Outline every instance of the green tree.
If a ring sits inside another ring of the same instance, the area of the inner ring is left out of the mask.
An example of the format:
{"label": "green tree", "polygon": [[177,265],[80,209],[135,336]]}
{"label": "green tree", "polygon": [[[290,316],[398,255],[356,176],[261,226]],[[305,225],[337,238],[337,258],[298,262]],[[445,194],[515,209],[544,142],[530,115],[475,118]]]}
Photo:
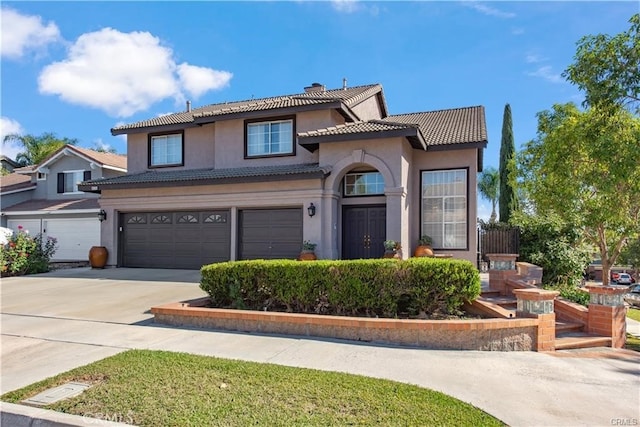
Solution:
{"label": "green tree", "polygon": [[508,223],[513,212],[517,211],[516,180],[516,176],[515,149],[513,131],[511,107],[508,103],[504,107],[502,136],[500,152],[499,175],[499,213],[500,221]]}
{"label": "green tree", "polygon": [[520,173],[529,198],[537,215],[556,215],[565,223],[572,224],[582,231],[584,242],[598,246],[602,260],[604,284],[608,284],[610,268],[618,257],[626,239],[639,236],[640,226],[640,169],[637,162],[640,157],[640,119],[621,108],[603,112],[594,108],[581,112],[573,103],[554,105],[553,109],[539,113],[537,138],[527,144],[519,157]]}
{"label": "green tree", "polygon": [[565,78],[586,92],[585,105],[596,106],[604,108],[614,105],[626,105],[631,111],[640,112],[640,14],[635,14],[629,20],[631,27],[625,32],[612,36],[602,34],[586,36],[579,40],[577,50],[574,61],[563,74]]}
{"label": "green tree", "polygon": [[495,223],[497,218],[496,209],[496,205],[498,201],[500,191],[499,184],[500,180],[499,171],[492,167],[488,167],[482,172],[478,180],[478,190],[483,197],[491,201],[492,205],[492,211],[490,219],[490,223]]}
{"label": "green tree", "polygon": [[12,143],[16,143],[22,146],[23,151],[19,152],[16,156],[16,162],[22,166],[35,165],[39,163],[55,151],[67,144],[76,145],[78,141],[77,139],[59,138],[53,133],[43,133],[42,136],[11,134],[5,136],[3,140],[3,144]]}
{"label": "green tree", "polygon": [[640,237],[638,237],[627,242],[627,243],[621,252],[620,259],[621,264],[629,265],[636,269],[640,268]]}

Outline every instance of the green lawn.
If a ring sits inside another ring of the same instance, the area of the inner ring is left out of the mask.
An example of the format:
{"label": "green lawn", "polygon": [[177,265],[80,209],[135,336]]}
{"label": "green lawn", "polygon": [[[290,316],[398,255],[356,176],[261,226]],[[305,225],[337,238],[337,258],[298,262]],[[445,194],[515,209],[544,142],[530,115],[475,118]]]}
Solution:
{"label": "green lawn", "polygon": [[627,317],[637,321],[640,321],[640,309],[634,308],[629,307],[629,308],[627,311]]}
{"label": "green lawn", "polygon": [[41,391],[68,381],[95,382],[94,386],[77,397],[59,402],[47,408],[79,415],[103,414],[119,421],[146,426],[235,426],[258,425],[280,426],[301,425],[310,426],[349,425],[424,426],[428,425],[483,426],[504,425],[499,420],[470,405],[438,392],[406,384],[354,375],[222,359],[170,352],[130,350],[1,396],[2,400],[16,403]]}

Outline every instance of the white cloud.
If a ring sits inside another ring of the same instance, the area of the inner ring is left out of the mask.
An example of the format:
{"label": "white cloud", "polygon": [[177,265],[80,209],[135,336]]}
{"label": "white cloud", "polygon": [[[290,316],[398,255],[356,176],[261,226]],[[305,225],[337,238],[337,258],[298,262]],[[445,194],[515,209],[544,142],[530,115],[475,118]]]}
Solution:
{"label": "white cloud", "polygon": [[40,93],[55,95],[68,102],[100,109],[113,116],[126,117],[147,109],[154,103],[170,97],[180,101],[185,98],[183,90],[194,96],[198,96],[210,90],[220,89],[226,85],[231,77],[230,73],[186,64],[176,65],[171,48],[162,45],[161,40],[147,32],[123,33],[111,28],[105,28],[100,31],[82,34],[71,47],[65,60],[51,64],[44,68],[38,79]]}
{"label": "white cloud", "polygon": [[192,96],[197,98],[209,90],[214,89],[219,89],[227,86],[233,75],[230,72],[214,70],[209,68],[195,66],[183,63],[177,67],[177,72],[181,86]]}
{"label": "white cloud", "polygon": [[512,29],[511,33],[514,35],[521,35],[525,33],[525,29],[520,27],[516,27]]}
{"label": "white cloud", "polygon": [[543,62],[548,60],[548,59],[537,54],[531,53],[530,53],[526,55],[525,60],[528,63],[538,63]]}
{"label": "white cloud", "polygon": [[331,0],[333,8],[339,12],[346,13],[352,13],[358,11],[360,7],[358,0]]}
{"label": "white cloud", "polygon": [[28,51],[42,48],[49,44],[61,40],[59,29],[55,24],[51,22],[44,24],[40,16],[35,16],[23,15],[11,8],[3,7],[0,10],[1,34],[0,36],[1,56],[6,58],[17,59],[25,55]]}
{"label": "white cloud", "polygon": [[529,76],[542,78],[552,83],[562,83],[564,80],[561,75],[552,71],[552,67],[547,65],[548,66],[543,66],[539,67],[536,71],[527,73]]}
{"label": "white cloud", "polygon": [[22,147],[13,143],[4,143],[4,139],[6,135],[15,134],[21,135],[25,132],[19,122],[4,116],[0,117],[0,118],[0,145],[1,149],[0,152],[4,155],[14,160],[18,152],[22,151]]}
{"label": "white cloud", "polygon": [[511,12],[506,12],[477,1],[464,1],[462,4],[473,9],[485,15],[491,16],[495,16],[501,18],[512,18],[516,17],[516,14]]}

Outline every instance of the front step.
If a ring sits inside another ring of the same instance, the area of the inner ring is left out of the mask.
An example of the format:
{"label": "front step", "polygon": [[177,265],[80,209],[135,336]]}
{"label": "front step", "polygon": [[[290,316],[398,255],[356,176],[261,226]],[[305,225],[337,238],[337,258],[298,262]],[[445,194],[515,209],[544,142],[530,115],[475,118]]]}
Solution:
{"label": "front step", "polygon": [[575,322],[556,321],[555,325],[556,329],[556,336],[557,336],[563,333],[578,332],[582,332],[584,327],[583,323]]}
{"label": "front step", "polygon": [[485,301],[487,301],[505,308],[517,308],[517,299],[511,296],[503,296],[499,295],[493,296],[487,296],[484,294],[480,297]]}
{"label": "front step", "polygon": [[463,308],[466,312],[496,318],[500,318],[511,319],[516,317],[516,310],[506,308],[492,301],[493,296],[488,298],[481,296],[477,298],[477,299],[470,303],[465,303]]}
{"label": "front step", "polygon": [[555,342],[555,349],[560,350],[585,348],[598,347],[611,347],[612,339],[608,337],[580,332],[565,332],[557,335]]}

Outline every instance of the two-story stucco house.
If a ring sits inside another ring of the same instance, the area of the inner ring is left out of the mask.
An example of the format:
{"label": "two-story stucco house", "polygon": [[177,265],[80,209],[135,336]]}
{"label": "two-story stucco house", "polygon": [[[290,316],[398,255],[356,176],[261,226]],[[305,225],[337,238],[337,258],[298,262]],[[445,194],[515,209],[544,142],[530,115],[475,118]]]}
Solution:
{"label": "two-story stucco house", "polygon": [[100,209],[97,194],[87,193],[78,190],[78,184],[84,180],[116,177],[126,173],[127,161],[126,156],[100,152],[71,145],[66,145],[50,155],[39,164],[15,169],[13,173],[2,177],[0,184],[0,194],[2,205],[1,225],[16,231],[21,227],[34,235],[40,233],[46,236],[55,237],[58,241],[58,248],[52,259],[54,261],[87,261],[90,247],[100,244],[100,224],[98,216]]}
{"label": "two-story stucco house", "polygon": [[482,169],[482,154],[487,142],[484,108],[480,106],[437,111],[390,115],[380,84],[326,90],[322,85],[314,84],[297,94],[210,105],[113,128],[113,135],[128,135],[128,175],[82,183],[80,189],[101,193],[100,203],[108,218],[102,225],[102,244],[110,250],[109,265],[137,267],[194,268],[216,261],[263,258],[297,258],[304,239],[318,244],[316,252],[320,258],[341,259],[381,257],[385,238],[401,242],[404,256],[410,256],[421,234],[431,235],[436,251],[472,261],[476,260],[476,173]]}

